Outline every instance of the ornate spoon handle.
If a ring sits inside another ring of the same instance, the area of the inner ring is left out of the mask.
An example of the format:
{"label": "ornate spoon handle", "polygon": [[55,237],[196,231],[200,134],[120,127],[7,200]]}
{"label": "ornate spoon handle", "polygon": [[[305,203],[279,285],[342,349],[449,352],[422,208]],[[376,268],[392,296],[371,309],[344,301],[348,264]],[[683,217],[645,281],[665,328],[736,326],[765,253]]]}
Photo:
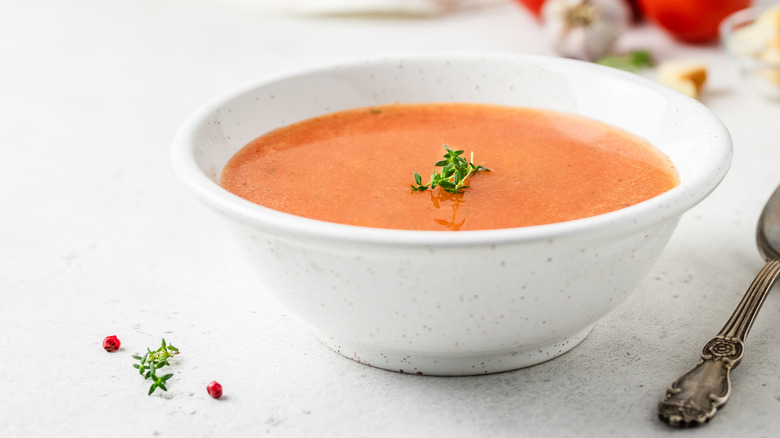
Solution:
{"label": "ornate spoon handle", "polygon": [[675,380],[667,390],[665,399],[658,406],[658,418],[674,427],[692,427],[702,425],[709,421],[726,402],[730,394],[731,385],[729,376],[730,370],[738,365],[742,358],[745,339],[766,296],[780,273],[780,260],[773,260],[766,263],[756,277],[735,311],[716,337],[709,341],[702,350],[701,358],[695,367]]}

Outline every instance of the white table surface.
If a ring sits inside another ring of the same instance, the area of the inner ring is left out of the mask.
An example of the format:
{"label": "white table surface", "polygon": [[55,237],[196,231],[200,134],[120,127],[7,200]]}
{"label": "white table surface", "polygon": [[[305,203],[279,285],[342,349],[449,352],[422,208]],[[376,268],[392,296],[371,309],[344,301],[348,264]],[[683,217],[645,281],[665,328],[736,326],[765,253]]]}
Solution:
{"label": "white table surface", "polygon": [[[169,144],[179,124],[195,109],[217,95],[271,75],[326,62],[387,53],[445,50],[550,54],[536,20],[513,3],[431,17],[380,15],[327,16],[273,16],[246,1],[120,0],[4,0],[0,8],[0,436],[327,436],[372,437],[433,436],[592,437],[711,436],[767,437],[780,435],[780,327],[773,323],[780,312],[780,297],[769,296],[748,339],[744,361],[733,373],[733,397],[712,423],[701,429],[677,432],[656,420],[655,408],[670,382],[696,362],[701,348],[722,326],[763,263],[754,246],[754,226],[763,203],[780,180],[780,105],[750,92],[716,46],[686,46],[645,25],[625,35],[620,46],[651,48],[660,60],[683,57],[707,61],[711,76],[703,101],[722,119],[734,138],[733,167],[716,192],[685,215],[663,255],[635,293],[600,323],[583,343],[562,357],[527,369],[479,377],[442,378],[398,374],[357,364],[329,350],[259,286],[220,218],[198,203],[175,178],[169,162]],[[133,372],[131,355],[158,344],[162,336],[180,348],[167,391],[147,396],[148,383]],[[118,334],[123,348],[109,355],[100,347],[103,337]],[[211,400],[204,387],[212,380],[221,381],[226,395]]]}

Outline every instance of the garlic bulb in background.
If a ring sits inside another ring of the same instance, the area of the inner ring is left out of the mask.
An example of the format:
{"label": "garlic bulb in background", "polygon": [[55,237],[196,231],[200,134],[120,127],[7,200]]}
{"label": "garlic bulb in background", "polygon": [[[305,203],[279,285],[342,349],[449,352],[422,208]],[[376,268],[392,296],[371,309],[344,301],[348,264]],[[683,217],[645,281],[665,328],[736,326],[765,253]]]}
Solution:
{"label": "garlic bulb in background", "polygon": [[615,42],[629,24],[631,15],[629,9],[624,0],[547,0],[542,9],[542,16],[544,29],[553,46],[554,50],[561,56],[589,61],[595,61],[609,54]]}

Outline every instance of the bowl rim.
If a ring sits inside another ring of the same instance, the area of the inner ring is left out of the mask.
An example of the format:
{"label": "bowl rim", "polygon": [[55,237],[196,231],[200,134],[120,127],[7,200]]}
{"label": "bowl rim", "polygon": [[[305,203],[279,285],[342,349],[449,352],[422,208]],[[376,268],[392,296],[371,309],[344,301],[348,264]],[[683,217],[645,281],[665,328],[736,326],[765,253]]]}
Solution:
{"label": "bowl rim", "polygon": [[[724,125],[705,105],[685,95],[639,75],[588,62],[545,55],[508,53],[434,52],[375,56],[324,63],[286,71],[269,76],[219,95],[198,109],[185,120],[174,136],[170,156],[174,172],[186,187],[211,208],[244,225],[256,228],[260,225],[266,233],[298,239],[335,240],[360,244],[382,244],[386,246],[438,246],[489,245],[498,243],[548,241],[577,236],[593,239],[605,235],[618,235],[646,228],[679,216],[702,200],[718,186],[730,167],[733,150],[730,134]],[[364,66],[368,63],[386,63],[394,65],[401,61],[428,60],[432,58],[473,60],[508,59],[523,63],[570,64],[651,88],[666,99],[698,108],[697,114],[710,119],[712,129],[721,131],[723,146],[714,150],[712,161],[717,164],[688,181],[682,178],[679,185],[668,191],[645,201],[604,214],[564,222],[513,228],[478,230],[467,230],[455,232],[376,228],[335,223],[298,216],[255,204],[227,191],[205,174],[198,166],[193,150],[196,129],[216,110],[245,94],[278,81],[330,71]]]}
{"label": "bowl rim", "polygon": [[743,25],[756,20],[760,15],[772,8],[772,6],[776,7],[780,7],[780,5],[771,5],[757,6],[755,5],[750,7],[741,9],[733,12],[724,17],[721,21],[718,26],[719,33],[721,37],[721,42],[725,42],[728,37],[732,35],[736,25],[743,24]]}
{"label": "bowl rim", "polygon": [[754,6],[736,11],[726,16],[720,23],[718,27],[720,39],[720,45],[727,54],[744,63],[749,63],[753,68],[774,69],[780,68],[778,64],[765,61],[757,57],[742,53],[733,50],[732,39],[738,25],[746,25],[755,21],[765,12],[773,8],[780,8],[780,4],[775,5]]}
{"label": "bowl rim", "polygon": [[729,14],[720,22],[719,27],[720,34],[723,36],[727,36],[733,33],[734,25],[739,24],[743,24],[754,20],[767,8],[763,7],[753,6],[748,8],[740,9]]}

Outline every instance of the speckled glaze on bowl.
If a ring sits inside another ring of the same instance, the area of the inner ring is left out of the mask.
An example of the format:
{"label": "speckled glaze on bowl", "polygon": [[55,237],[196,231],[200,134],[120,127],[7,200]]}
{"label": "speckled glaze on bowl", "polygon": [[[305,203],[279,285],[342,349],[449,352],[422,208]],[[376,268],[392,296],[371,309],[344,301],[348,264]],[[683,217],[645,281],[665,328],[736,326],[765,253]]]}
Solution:
{"label": "speckled glaze on bowl", "polygon": [[[536,56],[453,53],[369,59],[309,69],[271,78],[215,100],[188,119],[173,141],[172,160],[178,176],[195,195],[230,222],[265,287],[308,324],[328,347],[355,361],[389,370],[428,375],[471,375],[504,371],[540,363],[564,353],[583,340],[596,322],[626,298],[652,266],[669,239],[682,213],[707,196],[723,178],[731,161],[731,139],[721,122],[701,103],[635,75],[584,62]],[[447,232],[374,229],[316,221],[264,208],[232,195],[218,186],[218,176],[229,157],[252,139],[272,129],[324,113],[355,107],[402,102],[453,102],[458,101],[537,107],[581,114],[613,124],[648,139],[671,157],[681,174],[681,186],[650,200],[618,211],[586,219],[534,227],[481,231]],[[449,262],[440,263],[442,253]]]}

